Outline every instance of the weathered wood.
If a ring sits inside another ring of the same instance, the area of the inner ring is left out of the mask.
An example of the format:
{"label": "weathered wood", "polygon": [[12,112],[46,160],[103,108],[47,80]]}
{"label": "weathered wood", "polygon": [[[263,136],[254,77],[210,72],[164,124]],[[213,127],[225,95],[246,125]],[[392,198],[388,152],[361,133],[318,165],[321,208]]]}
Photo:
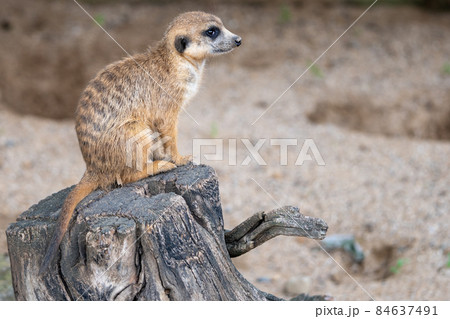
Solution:
{"label": "weathered wood", "polygon": [[326,232],[328,228],[327,224],[320,218],[314,218],[302,215],[297,207],[287,206],[273,210],[269,212],[261,212],[252,216],[237,226],[232,230],[225,233],[226,244],[231,257],[237,257],[273,238],[280,235],[291,236],[298,236],[322,240],[325,236]]}
{"label": "weathered wood", "polygon": [[278,235],[297,235],[323,239],[327,226],[322,220],[306,217],[300,214],[296,208],[288,207],[266,213],[258,213],[225,235],[217,177],[213,169],[203,165],[188,165],[108,192],[99,190],[91,194],[79,204],[75,215],[60,247],[60,254],[43,277],[38,276],[39,267],[49,241],[62,204],[70,189],[63,190],[45,199],[19,216],[17,222],[10,225],[7,231],[8,244],[15,295],[17,300],[281,300],[257,289],[240,274],[231,262],[230,255],[237,256]]}

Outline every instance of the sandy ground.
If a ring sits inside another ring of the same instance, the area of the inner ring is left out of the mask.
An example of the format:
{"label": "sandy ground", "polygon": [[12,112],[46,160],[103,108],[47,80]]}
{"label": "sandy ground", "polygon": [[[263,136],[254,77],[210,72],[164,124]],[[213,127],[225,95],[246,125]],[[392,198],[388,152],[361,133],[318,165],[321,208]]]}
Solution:
{"label": "sandy ground", "polygon": [[[376,6],[326,53],[315,68],[309,71],[256,122],[252,124],[307,67],[364,11],[363,7],[330,6],[290,6],[288,19],[281,18],[284,9],[279,6],[214,6],[203,9],[217,13],[231,30],[243,37],[243,45],[234,52],[209,62],[201,90],[188,109],[190,116],[180,113],[179,147],[184,154],[192,153],[192,139],[197,138],[223,138],[228,159],[228,139],[237,139],[237,165],[228,165],[228,161],[202,161],[215,168],[219,176],[226,228],[231,228],[255,212],[285,205],[296,205],[305,214],[323,218],[329,225],[329,235],[343,233],[354,234],[367,256],[362,265],[354,265],[343,252],[323,253],[315,241],[290,237],[277,238],[233,261],[245,277],[261,289],[282,297],[293,297],[286,289],[286,284],[299,276],[303,284],[297,293],[330,294],[337,300],[448,300],[450,296],[450,270],[447,265],[450,251],[449,222],[450,196],[450,75],[443,69],[450,57],[450,13],[426,13],[415,8]],[[4,229],[17,215],[42,198],[78,181],[84,170],[72,119],[59,121],[12,113],[4,102],[0,107],[0,251],[6,252]],[[165,24],[178,12],[199,7],[192,5],[175,6],[163,5],[141,7],[122,5],[104,9],[106,18],[116,21],[121,13],[137,11],[137,17],[163,15]],[[300,166],[294,165],[302,144],[308,138],[313,139],[327,165],[321,166],[310,160]],[[247,138],[254,144],[261,138],[267,139],[260,152],[267,165],[240,165],[249,153],[240,139]],[[300,145],[289,147],[288,166],[280,165],[280,147],[269,145],[272,138],[293,138]],[[407,261],[395,275],[388,270],[400,260]],[[128,43],[124,32],[116,32],[118,42]],[[117,51],[114,61],[124,55]],[[102,7],[86,7],[97,12]],[[107,37],[100,32],[97,37]]]}

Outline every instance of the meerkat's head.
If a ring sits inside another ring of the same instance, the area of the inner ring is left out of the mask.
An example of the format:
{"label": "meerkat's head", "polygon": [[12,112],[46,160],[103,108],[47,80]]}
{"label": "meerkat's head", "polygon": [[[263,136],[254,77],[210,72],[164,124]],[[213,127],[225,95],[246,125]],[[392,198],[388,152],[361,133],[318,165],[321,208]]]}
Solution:
{"label": "meerkat's head", "polygon": [[184,13],[175,18],[171,23],[167,29],[165,37],[169,46],[172,46],[180,54],[192,59],[199,61],[211,56],[226,53],[241,45],[241,37],[234,34],[225,28],[221,20],[216,16],[202,12],[197,11]]}

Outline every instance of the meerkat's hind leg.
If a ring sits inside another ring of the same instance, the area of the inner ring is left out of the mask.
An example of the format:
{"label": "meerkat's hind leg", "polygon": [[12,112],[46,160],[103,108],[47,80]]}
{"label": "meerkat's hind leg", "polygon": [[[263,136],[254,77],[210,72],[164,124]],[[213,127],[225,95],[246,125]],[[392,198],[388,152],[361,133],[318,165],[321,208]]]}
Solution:
{"label": "meerkat's hind leg", "polygon": [[126,184],[138,181],[149,176],[155,175],[159,173],[165,172],[173,169],[177,167],[176,165],[170,162],[162,160],[156,160],[158,161],[149,162],[145,165],[142,171],[135,170],[133,173],[127,172],[121,176],[121,180],[123,184]]}
{"label": "meerkat's hind leg", "polygon": [[149,174],[150,175],[155,175],[159,173],[165,172],[173,169],[177,167],[174,163],[168,161],[162,160],[155,160],[157,161],[149,162],[148,164],[147,171]]}
{"label": "meerkat's hind leg", "polygon": [[161,130],[161,136],[164,141],[165,149],[168,152],[165,154],[170,154],[171,162],[178,166],[182,166],[187,164],[192,161],[192,155],[183,156],[178,153],[177,142],[178,131],[177,128],[177,120],[175,122]]}

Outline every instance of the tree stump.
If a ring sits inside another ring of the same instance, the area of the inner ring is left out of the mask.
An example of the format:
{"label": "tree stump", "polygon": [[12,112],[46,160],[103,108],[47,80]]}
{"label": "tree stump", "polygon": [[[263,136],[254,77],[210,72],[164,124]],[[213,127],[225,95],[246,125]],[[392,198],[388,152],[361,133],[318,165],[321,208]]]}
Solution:
{"label": "tree stump", "polygon": [[[277,235],[294,235],[323,240],[328,226],[323,220],[304,216],[294,207],[285,207],[269,212],[259,212],[230,231],[224,230],[217,175],[211,167],[191,164],[107,192],[99,190],[92,193],[79,204],[61,245],[59,254],[43,277],[38,275],[39,267],[54,229],[56,220],[63,202],[71,188],[63,190],[46,198],[23,213],[6,231],[15,296],[17,300],[281,300],[274,296],[259,290],[246,280],[234,266],[230,258],[245,253]],[[321,297],[304,295],[301,299],[316,299]]]}

